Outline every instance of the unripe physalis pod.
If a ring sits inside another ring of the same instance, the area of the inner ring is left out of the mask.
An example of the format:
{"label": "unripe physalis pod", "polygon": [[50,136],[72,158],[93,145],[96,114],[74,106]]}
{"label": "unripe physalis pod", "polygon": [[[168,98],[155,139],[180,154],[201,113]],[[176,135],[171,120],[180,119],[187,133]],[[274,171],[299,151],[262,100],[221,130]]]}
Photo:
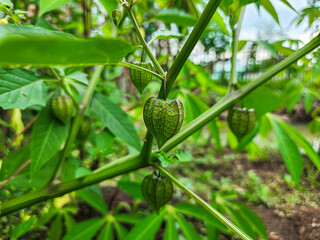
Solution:
{"label": "unripe physalis pod", "polygon": [[84,117],[84,118],[81,124],[78,132],[77,137],[79,140],[83,140],[87,139],[87,138],[89,135],[91,131],[91,121],[88,117]]}
{"label": "unripe physalis pod", "polygon": [[73,102],[70,96],[56,96],[58,97],[53,97],[51,101],[51,109],[55,117],[59,119],[62,123],[67,124],[72,114],[73,108]]}
{"label": "unripe physalis pod", "polygon": [[121,10],[117,9],[114,9],[112,12],[112,19],[115,26],[118,26],[119,22],[120,24],[121,17],[122,15]]}
{"label": "unripe physalis pod", "polygon": [[[150,82],[152,79],[152,74],[147,73],[139,70],[134,69],[130,69],[130,76],[131,80],[134,85],[138,90],[140,93],[141,95],[145,88]],[[153,69],[152,64],[148,62],[144,62],[146,63],[133,63],[133,64],[147,69],[152,71]]]}
{"label": "unripe physalis pod", "polygon": [[172,137],[177,133],[178,133],[182,125],[184,117],[184,109],[182,104],[179,99],[167,100],[158,99],[155,97],[150,97],[147,101],[144,107],[143,114],[145,124],[147,128],[153,136],[157,139],[158,147],[159,149],[163,146],[166,141]]}
{"label": "unripe physalis pod", "polygon": [[241,108],[237,107],[232,107],[229,111],[227,119],[228,125],[231,130],[238,140],[239,141],[245,136],[252,131],[255,125],[256,121],[256,113],[254,109]]}
{"label": "unripe physalis pod", "polygon": [[161,175],[154,172],[153,174],[147,175],[144,179],[142,183],[142,193],[145,199],[152,208],[158,213],[160,208],[166,204],[171,200],[173,192],[173,185],[171,181],[167,178]]}

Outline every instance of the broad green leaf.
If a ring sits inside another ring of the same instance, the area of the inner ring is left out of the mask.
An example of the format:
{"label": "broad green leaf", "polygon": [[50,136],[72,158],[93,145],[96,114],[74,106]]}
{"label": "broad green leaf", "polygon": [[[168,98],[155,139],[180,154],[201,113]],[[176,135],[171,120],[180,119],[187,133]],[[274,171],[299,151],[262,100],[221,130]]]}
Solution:
{"label": "broad green leaf", "polygon": [[63,229],[61,228],[63,227],[62,220],[62,215],[60,214],[58,214],[55,218],[51,224],[50,229],[49,236],[49,240],[60,240],[61,238]]}
{"label": "broad green leaf", "polygon": [[240,52],[248,42],[247,40],[241,40],[239,41],[238,42],[238,46],[237,51]]}
{"label": "broad green leaf", "polygon": [[163,220],[164,216],[164,212],[163,212],[158,215],[154,213],[148,216],[142,221],[133,227],[126,237],[126,240],[149,240],[154,239],[154,237],[160,226]]}
{"label": "broad green leaf", "polygon": [[184,11],[179,9],[169,8],[165,8],[163,9],[153,17],[154,19],[162,21],[162,22],[171,24],[173,23],[179,26],[191,26],[195,25],[196,21],[192,16]]}
{"label": "broad green leaf", "polygon": [[[192,94],[186,93],[184,95],[185,101],[184,99],[185,113],[185,119],[186,123],[189,123],[201,114],[206,110],[208,109],[208,106],[202,101],[200,97]],[[201,130],[199,130],[192,135],[194,140],[196,141],[198,140],[201,133]]]}
{"label": "broad green leaf", "polygon": [[[0,175],[0,181],[3,180],[7,179],[9,177],[21,166],[30,158],[31,149],[30,145],[27,145],[12,153],[2,160],[1,170]],[[20,172],[21,173],[22,173],[26,172],[26,168]]]}
{"label": "broad green leaf", "polygon": [[242,0],[240,1],[239,2],[239,6],[243,6],[253,3],[259,2],[261,0]]}
{"label": "broad green leaf", "polygon": [[[6,7],[4,8],[9,9],[13,8],[13,3],[9,0],[0,0],[0,7],[4,6],[2,7]],[[0,9],[1,11],[1,8]]]}
{"label": "broad green leaf", "polygon": [[220,235],[220,231],[213,223],[209,221],[205,221],[206,230],[207,238],[209,240],[218,240]]}
{"label": "broad green leaf", "polygon": [[320,73],[320,58],[318,58],[317,62],[313,65],[312,69],[312,73],[314,77],[318,76]]}
{"label": "broad green leaf", "polygon": [[64,212],[65,224],[67,231],[70,231],[72,227],[76,225],[76,222],[73,217],[69,212]]}
{"label": "broad green leaf", "polygon": [[17,239],[26,233],[33,228],[33,226],[36,220],[36,218],[35,216],[31,216],[29,219],[21,223],[14,227],[13,232],[11,234],[10,239],[15,240]]}
{"label": "broad green leaf", "polygon": [[78,239],[85,240],[90,240],[98,231],[105,222],[105,219],[103,218],[93,218],[88,220],[87,220],[80,223],[71,228],[71,230],[67,232],[67,233],[63,238],[63,240],[80,240]]}
{"label": "broad green leaf", "polygon": [[179,240],[179,235],[177,229],[175,225],[174,216],[172,215],[174,215],[172,211],[168,211],[167,214],[167,219],[165,227],[164,240]]}
{"label": "broad green leaf", "polygon": [[118,4],[119,5],[117,0],[99,0],[99,1],[103,7],[107,10],[107,12],[110,17],[111,19],[112,17],[112,12],[113,10],[118,8]]}
{"label": "broad green leaf", "polygon": [[243,231],[254,240],[258,240],[258,238],[254,231],[251,227],[250,223],[246,221],[246,220],[237,210],[233,209],[233,206],[229,207],[230,206],[224,206],[224,208],[230,217],[233,222]]}
{"label": "broad green leaf", "polygon": [[93,207],[103,214],[108,214],[108,208],[106,204],[102,198],[97,194],[89,189],[82,189],[77,191],[77,195],[86,202]]}
{"label": "broad green leaf", "polygon": [[277,139],[281,154],[288,169],[297,187],[298,185],[299,187],[299,183],[301,175],[303,168],[302,163],[302,159],[297,146],[290,137],[281,126],[274,118],[270,116],[270,119]]}
{"label": "broad green leaf", "polygon": [[260,125],[256,124],[253,130],[247,135],[243,138],[241,140],[238,145],[237,150],[239,152],[247,146],[247,144],[251,142],[257,134],[259,131],[259,126]]}
{"label": "broad green leaf", "polygon": [[229,31],[228,31],[226,23],[225,24],[224,19],[218,11],[216,11],[213,16],[212,19],[220,28],[223,32],[224,33],[228,35],[230,35]]}
{"label": "broad green leaf", "polygon": [[221,153],[222,153],[222,148],[220,138],[220,134],[219,129],[216,124],[215,120],[213,120],[209,122],[208,126],[212,136],[215,142],[216,147],[218,152]]}
{"label": "broad green leaf", "polygon": [[40,0],[40,9],[39,14],[40,16],[45,13],[54,9],[58,8],[63,5],[72,0]]}
{"label": "broad green leaf", "polygon": [[101,120],[103,126],[108,128],[113,134],[126,142],[130,145],[134,147],[139,150],[141,146],[138,134],[134,126],[128,117],[128,115],[117,105],[112,102],[106,97],[100,94],[95,94],[92,101],[91,110],[96,117]]}
{"label": "broad green leaf", "polygon": [[144,218],[143,216],[131,213],[130,214],[126,214],[122,213],[123,214],[117,214],[115,217],[118,222],[121,222],[129,224],[136,224],[143,220]]}
{"label": "broad green leaf", "polygon": [[273,18],[278,24],[280,24],[278,15],[273,5],[270,1],[271,0],[261,0],[261,7],[262,5],[265,9]]}
{"label": "broad green leaf", "polygon": [[152,40],[149,41],[148,45],[149,45],[154,41],[158,39],[167,39],[178,38],[182,38],[186,35],[181,34],[181,33],[170,30],[166,30],[167,29],[163,30],[159,30],[155,31],[152,35]]}
{"label": "broad green leaf", "polygon": [[238,203],[239,211],[240,213],[250,225],[253,230],[257,233],[258,233],[260,237],[264,240],[267,240],[268,238],[267,230],[264,222],[263,221],[254,211],[244,204],[240,203]]}
{"label": "broad green leaf", "polygon": [[140,182],[135,182],[123,180],[119,180],[121,181],[118,181],[118,186],[122,189],[124,190],[134,197],[134,199],[137,199],[144,200],[144,198],[141,191],[141,187],[142,183]]}
{"label": "broad green leaf", "polygon": [[218,228],[224,231],[227,231],[227,228],[216,218],[213,215],[203,208],[199,206],[194,204],[184,203],[179,203],[175,205],[174,206],[175,211],[182,213],[184,215],[185,215],[197,218],[204,221],[209,221],[213,224]]}
{"label": "broad green leaf", "polygon": [[0,62],[0,66],[31,66],[38,67],[61,66],[81,66],[96,65],[119,62],[128,54],[133,51],[132,45],[120,39],[108,39],[100,38],[82,39],[73,37],[72,35],[57,31],[53,31],[38,27],[30,26],[0,25],[0,49],[1,55]]}
{"label": "broad green leaf", "polygon": [[4,134],[3,136],[3,132],[0,128],[0,152],[1,150],[4,154],[8,155],[7,149],[5,145]]}
{"label": "broad green leaf", "polygon": [[117,236],[119,240],[122,240],[126,239],[127,231],[127,229],[123,226],[119,224],[119,223],[115,221],[114,223],[114,227],[116,231]]}
{"label": "broad green leaf", "polygon": [[101,231],[97,239],[98,240],[114,240],[114,235],[112,227],[112,222],[110,221],[108,221]]}
{"label": "broad green leaf", "polygon": [[0,69],[0,106],[4,109],[9,109],[18,108],[22,110],[35,105],[41,106],[45,106],[46,102],[46,85],[43,81],[39,81],[35,75],[27,70],[15,68],[13,69],[7,69],[9,70]]}
{"label": "broad green leaf", "polygon": [[33,178],[35,173],[48,161],[59,151],[62,145],[67,137],[68,133],[68,125],[64,125],[59,122],[51,113],[48,107],[42,110],[39,115],[33,127],[32,135],[31,152],[31,178]]}
{"label": "broad green leaf", "polygon": [[291,126],[281,121],[278,121],[278,122],[281,126],[292,139],[303,149],[305,153],[310,159],[313,163],[318,169],[320,172],[320,159],[317,153],[313,148],[312,146],[298,130]]}
{"label": "broad green leaf", "polygon": [[308,91],[304,93],[304,104],[306,113],[309,113],[311,110],[313,106],[314,100],[313,102],[313,97],[310,93],[309,91]]}
{"label": "broad green leaf", "polygon": [[265,87],[261,87],[255,90],[243,99],[243,103],[246,108],[254,108],[257,114],[257,118],[260,119],[265,113],[270,112],[277,109],[278,108],[280,103],[278,95],[277,95],[267,88]]}
{"label": "broad green leaf", "polygon": [[197,232],[191,224],[186,221],[184,217],[179,215],[180,214],[175,214],[175,217],[180,226],[184,236],[185,236],[186,240],[200,240],[202,239],[198,232]]}

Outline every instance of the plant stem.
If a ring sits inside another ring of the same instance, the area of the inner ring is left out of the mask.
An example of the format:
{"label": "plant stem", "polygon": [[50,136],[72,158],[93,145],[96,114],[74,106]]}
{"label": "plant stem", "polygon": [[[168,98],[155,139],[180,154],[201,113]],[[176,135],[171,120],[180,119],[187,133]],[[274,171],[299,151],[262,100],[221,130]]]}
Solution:
{"label": "plant stem", "polygon": [[156,164],[151,164],[152,166],[160,172],[167,177],[178,187],[184,192],[197,202],[200,205],[214,216],[227,227],[240,237],[245,240],[253,240],[243,232],[235,225],[218,211],[212,207],[200,197],[195,193],[178,181],[177,179],[164,169]]}
{"label": "plant stem", "polygon": [[266,82],[278,73],[280,72],[316,48],[320,45],[320,34],[317,36],[302,48],[298,50],[289,56],[279,63],[275,65],[265,72],[259,77],[242,88],[236,91],[230,93],[224,97],[217,103],[199,116],[188,124],[177,134],[167,141],[160,150],[167,152],[176,146],[205,125],[230,107],[236,103],[241,99],[260,86]]}
{"label": "plant stem", "polygon": [[[191,53],[201,36],[211,19],[218,7],[221,1],[222,0],[209,0],[209,1],[200,17],[197,22],[191,33],[178,55],[173,64],[169,70],[167,77],[167,95],[169,94],[170,90],[174,83],[183,66],[189,57]],[[158,98],[163,99],[164,95],[164,90],[162,86]]]}
{"label": "plant stem", "polygon": [[72,123],[71,130],[64,148],[58,163],[55,169],[51,179],[50,181],[51,183],[54,179],[62,174],[62,168],[65,158],[67,157],[71,150],[81,124],[85,115],[85,113],[90,103],[97,84],[104,67],[105,66],[97,66],[94,72],[91,80],[80,105],[76,116]]}
{"label": "plant stem", "polygon": [[237,62],[237,53],[239,36],[243,20],[245,11],[245,7],[242,7],[241,10],[236,29],[232,29],[232,47],[231,66],[231,73],[229,81],[229,92],[231,92],[235,87],[237,83],[237,72],[236,68]]}
{"label": "plant stem", "polygon": [[83,177],[77,178],[73,180],[61,183],[56,184],[52,183],[34,191],[11,200],[3,203],[1,207],[0,216],[4,216],[23,208],[30,206],[45,200],[61,196],[67,193],[99,182],[103,180],[117,176],[146,166],[146,164],[139,158],[138,153],[134,155],[125,157],[112,162],[106,165],[101,169]]}
{"label": "plant stem", "polygon": [[126,10],[129,17],[134,27],[138,37],[144,49],[152,62],[159,73],[163,76],[164,76],[164,72],[159,63],[156,59],[151,52],[151,51],[143,37],[139,29],[139,27],[135,17],[130,8],[125,4],[123,5]]}
{"label": "plant stem", "polygon": [[160,75],[159,74],[152,71],[148,69],[141,67],[140,66],[125,62],[121,61],[123,62],[116,63],[106,64],[109,65],[117,65],[126,67],[134,69],[151,74],[156,77],[162,81],[163,81],[164,78]]}

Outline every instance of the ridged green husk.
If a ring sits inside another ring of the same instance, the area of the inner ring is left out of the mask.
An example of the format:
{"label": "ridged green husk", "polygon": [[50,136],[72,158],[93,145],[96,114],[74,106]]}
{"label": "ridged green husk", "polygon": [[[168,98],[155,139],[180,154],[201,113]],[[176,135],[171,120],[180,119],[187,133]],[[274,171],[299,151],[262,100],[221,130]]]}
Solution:
{"label": "ridged green husk", "polygon": [[145,177],[142,183],[142,193],[145,199],[154,210],[158,213],[160,208],[166,204],[171,200],[173,192],[173,185],[171,181],[167,178],[163,176],[159,176],[154,173]]}
{"label": "ridged green husk", "polygon": [[51,101],[51,109],[55,117],[59,119],[62,123],[67,124],[72,114],[73,108],[73,102],[70,96],[56,96],[58,97],[53,97]]}
{"label": "ridged green husk", "polygon": [[167,100],[162,100],[155,97],[150,97],[147,101],[144,107],[143,115],[145,124],[147,128],[150,132],[157,140],[158,145],[159,149],[163,146],[166,141],[172,137],[177,133],[178,133],[182,125],[184,117],[184,111],[182,103],[179,99]]}
{"label": "ridged green husk", "polygon": [[256,113],[254,109],[250,109],[235,107],[229,110],[229,111],[227,119],[229,127],[236,137],[240,140],[245,136],[252,131],[255,125],[256,121]]}
{"label": "ridged green husk", "polygon": [[[141,71],[134,69],[130,69],[130,78],[135,87],[137,88],[141,95],[145,88],[150,82],[152,79],[152,74],[151,74]],[[148,62],[149,63],[133,63],[133,64],[147,69],[152,71],[153,69],[152,65]]]}
{"label": "ridged green husk", "polygon": [[87,139],[87,138],[89,135],[91,131],[91,120],[87,117],[85,117],[82,122],[79,129],[77,136],[77,137],[79,140],[83,140]]}

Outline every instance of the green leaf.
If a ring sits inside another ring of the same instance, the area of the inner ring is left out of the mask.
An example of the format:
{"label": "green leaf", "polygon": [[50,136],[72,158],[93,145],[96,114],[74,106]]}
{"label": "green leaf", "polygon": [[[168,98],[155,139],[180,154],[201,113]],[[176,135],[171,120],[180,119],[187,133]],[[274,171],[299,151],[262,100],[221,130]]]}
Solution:
{"label": "green leaf", "polygon": [[99,235],[97,239],[98,240],[114,240],[114,235],[112,227],[112,222],[110,221],[109,220],[102,230]]}
{"label": "green leaf", "polygon": [[260,237],[264,240],[267,240],[268,238],[267,230],[265,225],[262,219],[250,208],[244,204],[240,203],[238,203],[239,211],[240,213],[250,225],[253,230],[257,233],[258,233]]}
{"label": "green leaf", "polygon": [[271,56],[277,59],[279,59],[278,53],[275,47],[267,41],[265,41],[259,40],[261,41],[256,41],[256,44],[263,47],[266,50],[270,52]]}
{"label": "green leaf", "polygon": [[134,126],[128,117],[128,115],[117,105],[112,102],[106,97],[100,94],[95,94],[92,101],[91,110],[96,117],[102,121],[102,125],[110,130],[113,134],[126,142],[130,145],[134,147],[139,150],[141,149],[141,146],[138,134]]}
{"label": "green leaf", "polygon": [[68,125],[64,125],[59,122],[51,113],[49,108],[44,108],[40,113],[38,118],[35,123],[33,127],[32,135],[31,152],[31,179],[36,174],[38,170],[58,152],[67,137],[68,133]]}
{"label": "green leaf", "polygon": [[126,228],[119,224],[117,224],[119,223],[115,221],[114,223],[114,227],[116,231],[118,239],[120,240],[124,240],[127,234],[127,232]]}
{"label": "green leaf", "polygon": [[11,0],[0,0],[0,10],[1,12],[3,8],[3,10],[8,10],[13,8],[13,2],[12,4]]}
{"label": "green leaf", "polygon": [[277,139],[281,154],[288,169],[297,187],[298,185],[299,187],[299,183],[301,175],[303,168],[302,163],[302,159],[297,146],[281,126],[275,118],[270,116],[270,119]]}
{"label": "green leaf", "polygon": [[270,1],[271,0],[261,0],[261,7],[262,5],[265,9],[273,18],[278,24],[280,24],[278,15],[274,7]]}
{"label": "green leaf", "polygon": [[61,228],[63,227],[62,220],[62,215],[60,214],[58,214],[53,221],[50,227],[49,238],[49,240],[60,240],[61,238],[63,229]]}
{"label": "green leaf", "polygon": [[290,8],[297,13],[296,9],[292,7],[292,5],[286,0],[279,0],[282,2]]}
{"label": "green leaf", "polygon": [[184,235],[186,239],[187,240],[200,240],[202,239],[198,232],[197,232],[191,224],[186,221],[184,217],[179,215],[180,214],[175,214],[175,217],[179,224]]}
{"label": "green leaf", "polygon": [[[6,158],[2,159],[2,163],[0,175],[0,181],[8,178],[9,177],[22,165],[30,158],[30,145],[27,145],[12,153],[8,156]],[[27,171],[25,169],[19,173]]]}
{"label": "green leaf", "polygon": [[119,180],[121,181],[118,181],[118,186],[122,189],[124,190],[134,197],[134,199],[137,199],[144,200],[144,198],[141,191],[141,186],[142,186],[141,182],[135,182],[123,180]]}
{"label": "green leaf", "polygon": [[31,216],[29,219],[21,223],[14,227],[13,232],[11,234],[10,239],[14,240],[17,239],[26,233],[33,228],[33,226],[36,220],[36,218],[35,216]]}
{"label": "green leaf", "polygon": [[211,134],[215,142],[216,147],[218,152],[221,153],[222,153],[222,148],[220,138],[220,134],[219,129],[216,124],[216,122],[217,121],[213,120],[209,122],[208,126]]}
{"label": "green leaf", "polygon": [[298,130],[291,126],[281,121],[278,121],[278,122],[281,126],[292,139],[303,149],[305,153],[310,159],[313,163],[318,169],[320,172],[320,159],[317,153],[313,148],[312,146]]}
{"label": "green leaf", "polygon": [[90,240],[98,231],[105,222],[105,219],[103,218],[93,218],[88,220],[87,220],[80,223],[71,228],[71,230],[67,232],[67,233],[63,238],[63,240],[80,240],[78,239],[85,240]]}
{"label": "green leaf", "polygon": [[147,217],[142,221],[133,227],[126,237],[126,240],[149,240],[153,239],[161,224],[163,220],[164,216],[164,212],[163,212],[158,215],[155,213],[152,214]]}
{"label": "green leaf", "polygon": [[228,231],[228,229],[216,218],[209,212],[203,208],[197,205],[188,203],[179,203],[173,206],[176,211],[188,216],[194,217],[204,221],[209,221],[213,224],[218,228],[224,231]]}
{"label": "green leaf", "polygon": [[57,31],[53,31],[39,27],[31,26],[0,25],[0,49],[1,55],[0,62],[0,66],[31,66],[38,67],[61,66],[81,66],[96,65],[119,62],[129,53],[133,51],[132,45],[120,39],[106,39],[102,38],[82,39],[73,37],[72,35]]}
{"label": "green leaf", "polygon": [[259,87],[243,99],[243,101],[244,107],[249,108],[254,108],[257,114],[257,118],[260,119],[265,113],[270,112],[277,109],[279,107],[280,103],[278,95],[277,95],[267,88],[265,87]]}
{"label": "green leaf", "polygon": [[238,152],[245,148],[249,142],[250,143],[252,141],[259,131],[259,126],[260,125],[256,124],[253,130],[247,135],[241,139],[239,143],[237,148],[237,152]]}
{"label": "green leaf", "polygon": [[118,4],[117,0],[99,0],[99,1],[104,8],[106,9],[108,14],[111,19],[112,17],[112,12],[113,10],[118,8]]}
{"label": "green leaf", "polygon": [[131,213],[129,214],[117,214],[115,217],[118,222],[121,222],[129,224],[136,224],[142,221],[144,218],[143,216]]}
{"label": "green leaf", "polygon": [[309,91],[308,91],[304,93],[304,104],[306,113],[309,113],[312,109],[314,101],[313,102],[313,97],[310,93]]}
{"label": "green leaf", "polygon": [[155,19],[162,21],[162,22],[171,24],[173,23],[179,26],[191,26],[195,25],[196,21],[192,16],[184,11],[179,9],[169,8],[163,8],[160,12],[155,15],[154,18]]}
{"label": "green leaf", "polygon": [[206,230],[207,238],[209,240],[218,240],[220,235],[220,231],[213,223],[209,221],[205,221]]}
{"label": "green leaf", "polygon": [[8,155],[7,149],[5,145],[4,134],[3,136],[3,132],[0,128],[0,152],[1,150],[4,154]]}
{"label": "green leaf", "polygon": [[4,109],[9,109],[18,108],[22,110],[35,105],[41,106],[45,106],[46,102],[46,85],[43,81],[39,81],[32,72],[22,69],[15,68],[13,69],[7,69],[9,70],[0,69],[0,106]]}
{"label": "green leaf", "polygon": [[174,217],[174,213],[172,211],[168,211],[167,214],[167,219],[165,227],[164,240],[179,240],[179,235],[177,229],[175,225]]}
{"label": "green leaf", "polygon": [[253,3],[259,2],[261,0],[242,0],[240,1],[239,2],[239,6],[243,6]]}
{"label": "green leaf", "polygon": [[213,16],[212,19],[220,28],[223,32],[224,33],[227,35],[230,35],[229,31],[228,31],[226,23],[225,24],[224,19],[218,11],[216,11]]}
{"label": "green leaf", "polygon": [[91,190],[89,189],[82,189],[77,191],[77,195],[86,202],[93,207],[103,214],[108,214],[108,208],[106,204],[102,198],[97,194]]}
{"label": "green leaf", "polygon": [[72,1],[70,0],[40,0],[40,9],[39,14],[40,16],[45,13],[54,9],[58,8],[66,3]]}
{"label": "green leaf", "polygon": [[153,33],[152,36],[152,40],[149,41],[148,45],[149,45],[154,41],[158,39],[166,39],[179,38],[183,38],[185,35],[178,32],[176,32],[171,30],[161,29],[163,30],[158,30]]}

